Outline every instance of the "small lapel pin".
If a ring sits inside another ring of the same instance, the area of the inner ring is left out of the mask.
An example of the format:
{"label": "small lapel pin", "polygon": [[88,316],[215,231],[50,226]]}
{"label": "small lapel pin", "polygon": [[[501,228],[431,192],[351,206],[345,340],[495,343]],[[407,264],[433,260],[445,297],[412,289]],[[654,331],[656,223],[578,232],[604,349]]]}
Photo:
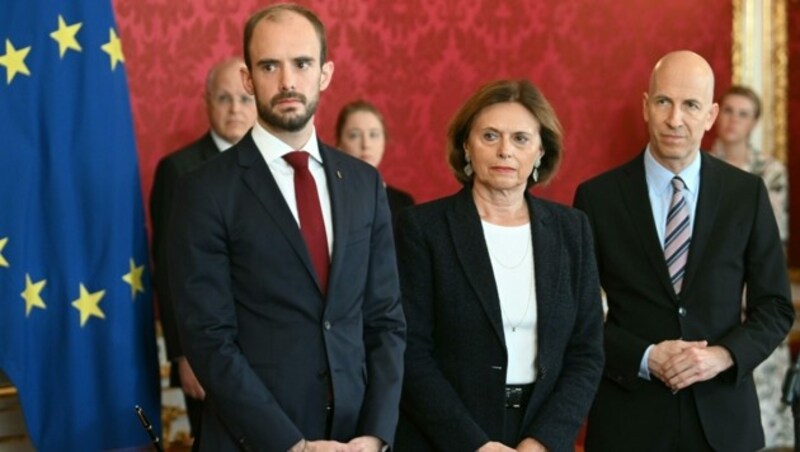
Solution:
{"label": "small lapel pin", "polygon": [[340,170],[337,170],[336,173],[338,179],[343,179],[343,176]]}

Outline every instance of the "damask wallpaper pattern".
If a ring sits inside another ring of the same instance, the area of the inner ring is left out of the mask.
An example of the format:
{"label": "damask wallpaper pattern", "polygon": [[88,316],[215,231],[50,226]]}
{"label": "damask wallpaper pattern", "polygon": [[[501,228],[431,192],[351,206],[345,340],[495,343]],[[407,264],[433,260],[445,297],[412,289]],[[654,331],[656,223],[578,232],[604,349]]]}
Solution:
{"label": "damask wallpaper pattern", "polygon": [[[646,145],[647,135],[640,104],[652,66],[661,55],[673,49],[692,49],[707,57],[717,73],[717,93],[727,88],[731,72],[731,0],[653,2],[649,0],[344,0],[307,0],[298,2],[314,8],[328,27],[329,55],[335,63],[333,82],[323,96],[315,123],[322,138],[333,145],[333,125],[340,106],[358,97],[373,101],[383,112],[389,127],[389,146],[381,170],[388,183],[409,190],[421,202],[451,193],[459,188],[446,164],[444,145],[448,122],[461,103],[482,84],[498,78],[528,78],[538,85],[557,111],[565,130],[565,157],[559,176],[547,187],[536,189],[539,195],[569,204],[578,183],[632,157]],[[114,0],[130,86],[144,195],[148,197],[158,159],[200,136],[208,128],[202,99],[206,72],[217,59],[241,53],[243,24],[252,12],[271,3],[264,0]],[[163,418],[169,441],[186,436],[186,420],[180,408],[180,393],[175,389],[165,391]]]}
{"label": "damask wallpaper pattern", "polygon": [[[649,71],[659,56],[672,49],[689,48],[702,54],[712,63],[718,78],[717,93],[730,81],[731,9],[730,0],[653,2],[649,0],[502,0],[479,0],[468,2],[453,0],[315,0],[302,2],[317,11],[328,27],[330,56],[336,66],[331,87],[324,93],[317,117],[318,131],[324,140],[332,143],[333,125],[339,106],[359,96],[375,102],[385,113],[391,138],[381,173],[391,184],[407,189],[421,202],[453,192],[458,186],[445,163],[444,142],[448,121],[464,99],[483,83],[497,78],[528,77],[543,90],[560,116],[566,135],[566,156],[560,173],[550,186],[539,190],[540,195],[570,204],[577,183],[631,157],[645,145],[647,136],[641,113],[641,96],[647,85]],[[241,53],[243,23],[251,13],[271,2],[252,0],[115,0],[131,90],[144,190],[148,195],[158,159],[202,134],[207,124],[202,102],[203,81],[208,67],[221,57]]]}

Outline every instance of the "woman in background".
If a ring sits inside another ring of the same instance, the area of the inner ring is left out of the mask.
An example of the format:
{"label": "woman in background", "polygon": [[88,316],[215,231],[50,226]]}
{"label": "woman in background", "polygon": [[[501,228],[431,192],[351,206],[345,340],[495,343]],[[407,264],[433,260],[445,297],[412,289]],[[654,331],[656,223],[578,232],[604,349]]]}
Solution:
{"label": "woman in background", "polygon": [[396,442],[397,451],[572,451],[578,430],[592,403],[603,368],[601,298],[590,227],[586,216],[578,210],[533,197],[527,188],[551,180],[562,158],[562,131],[553,109],[541,93],[528,80],[491,82],[472,96],[455,115],[448,132],[448,155],[451,168],[463,188],[454,195],[404,210],[399,218],[396,232],[402,297],[408,331],[403,393]]}
{"label": "woman in background", "polygon": [[[380,164],[384,155],[387,135],[384,119],[378,109],[371,103],[361,100],[357,100],[347,104],[340,110],[336,124],[336,135],[337,147],[343,151],[368,163],[377,168]],[[390,210],[395,221],[399,211],[414,204],[414,200],[408,193],[393,187],[386,185],[386,189]]]}
{"label": "woman in background", "polygon": [[[788,183],[786,166],[771,156],[751,146],[750,136],[758,121],[761,111],[761,101],[752,89],[742,86],[733,86],[724,93],[720,102],[720,112],[717,122],[717,140],[713,148],[714,155],[741,169],[760,176],[764,181],[778,226],[781,239],[785,247],[788,236],[788,208],[787,203]],[[765,444],[767,448],[783,446],[790,447],[794,442],[794,433],[791,412],[789,408],[781,403],[783,378],[790,366],[790,353],[786,339],[764,362],[754,369],[753,375],[759,399],[762,423],[765,435]]]}
{"label": "woman in background", "polygon": [[786,166],[769,154],[751,147],[750,136],[760,117],[761,103],[757,94],[750,88],[734,85],[724,93],[720,102],[720,112],[717,122],[717,139],[713,148],[713,155],[739,168],[762,177],[766,185],[779,230],[781,239],[785,246],[788,236],[788,179]]}

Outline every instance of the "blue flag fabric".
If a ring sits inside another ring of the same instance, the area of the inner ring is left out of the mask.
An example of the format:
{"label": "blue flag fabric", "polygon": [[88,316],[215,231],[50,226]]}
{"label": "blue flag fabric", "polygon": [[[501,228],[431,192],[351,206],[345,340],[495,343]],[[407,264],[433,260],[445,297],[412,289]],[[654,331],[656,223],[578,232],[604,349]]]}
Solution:
{"label": "blue flag fabric", "polygon": [[110,0],[56,2],[48,0],[4,0],[0,17],[0,366],[17,387],[29,434],[39,451],[88,451],[146,446],[150,440],[135,415],[134,405],[141,405],[160,434],[159,382],[151,292],[146,270],[148,259],[140,184],[123,54]]}

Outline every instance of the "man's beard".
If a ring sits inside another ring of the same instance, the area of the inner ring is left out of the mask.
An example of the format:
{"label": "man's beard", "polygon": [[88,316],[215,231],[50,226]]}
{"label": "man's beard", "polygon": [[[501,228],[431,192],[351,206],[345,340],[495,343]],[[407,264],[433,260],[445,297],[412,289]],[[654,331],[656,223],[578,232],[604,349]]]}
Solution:
{"label": "man's beard", "polygon": [[[285,92],[277,95],[272,98],[267,106],[258,102],[258,113],[260,118],[267,124],[276,129],[288,132],[296,132],[302,129],[306,126],[317,110],[319,98],[318,96],[309,103],[305,95],[294,92]],[[293,112],[285,114],[275,113],[272,109],[279,102],[286,99],[295,99],[305,106],[305,113],[297,114]]]}

